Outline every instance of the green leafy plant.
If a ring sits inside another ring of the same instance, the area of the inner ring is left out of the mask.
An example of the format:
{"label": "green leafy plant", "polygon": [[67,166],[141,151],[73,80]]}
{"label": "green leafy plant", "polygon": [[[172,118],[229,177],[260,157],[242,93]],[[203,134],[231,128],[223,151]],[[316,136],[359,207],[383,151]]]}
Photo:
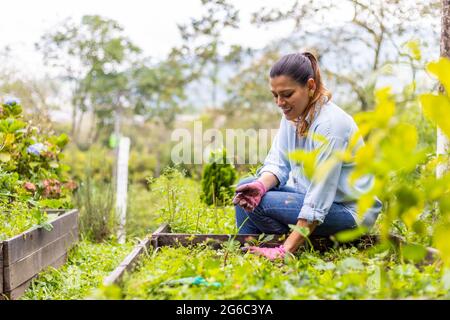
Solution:
{"label": "green leafy plant", "polygon": [[202,193],[201,197],[202,201],[209,205],[215,204],[216,205],[220,205],[229,204],[234,192],[232,186],[236,179],[236,171],[233,166],[233,165],[227,162],[226,152],[225,148],[220,150],[212,151],[209,158],[208,163],[204,166],[201,183],[202,187]]}
{"label": "green leafy plant", "polygon": [[70,168],[61,161],[64,156],[62,152],[68,141],[67,135],[63,134],[59,135],[45,134],[38,128],[23,120],[22,107],[17,99],[8,99],[0,107],[0,209],[1,213],[0,224],[0,238],[6,238],[24,231],[33,226],[40,226],[47,230],[51,229],[48,219],[45,209],[72,208],[71,196],[77,185],[70,177],[68,172]]}
{"label": "green leafy plant", "polygon": [[[400,299],[405,298],[448,299],[448,291],[441,280],[445,274],[435,271],[435,265],[420,269],[412,264],[401,264],[395,256],[384,256],[380,254],[369,257],[366,252],[360,252],[354,248],[333,250],[323,254],[305,251],[296,255],[295,259],[289,259],[280,264],[271,262],[262,257],[230,250],[226,248],[215,251],[203,246],[195,247],[165,247],[160,249],[156,255],[149,255],[141,264],[139,270],[126,276],[120,296],[124,299],[294,299]],[[192,283],[181,283],[176,286],[170,286],[166,283],[189,277],[201,277],[210,283],[219,283],[221,286],[203,286]],[[227,264],[222,263],[226,254]]]}

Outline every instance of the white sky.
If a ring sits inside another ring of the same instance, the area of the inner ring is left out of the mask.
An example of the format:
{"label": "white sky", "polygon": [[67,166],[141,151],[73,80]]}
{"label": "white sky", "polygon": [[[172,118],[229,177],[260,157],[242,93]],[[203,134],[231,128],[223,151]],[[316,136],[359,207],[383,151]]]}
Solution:
{"label": "white sky", "polygon": [[[71,17],[76,21],[80,21],[81,16],[88,14],[96,14],[118,21],[124,28],[124,33],[137,45],[143,49],[145,55],[162,60],[172,47],[181,43],[177,23],[188,23],[191,18],[200,16],[203,10],[200,0],[55,0],[0,0],[0,50],[7,45],[11,47],[14,58],[14,68],[20,72],[39,78],[45,71],[41,58],[34,48],[34,43],[38,41],[42,35],[67,17]],[[250,24],[250,14],[263,6],[276,7],[282,9],[288,8],[293,0],[230,0],[240,11],[240,30],[222,33],[223,40],[229,44],[241,44],[255,48],[261,48],[277,37],[284,37],[292,31],[291,23],[272,24],[263,28],[258,28]],[[348,19],[351,14],[351,10],[345,10],[332,15],[331,23]],[[0,60],[0,66],[5,63]]]}
{"label": "white sky", "polygon": [[[26,68],[31,71],[42,71],[40,56],[35,52],[34,43],[39,40],[40,36],[61,21],[70,16],[77,22],[85,14],[96,14],[116,20],[124,27],[125,33],[139,46],[143,49],[145,54],[160,59],[168,53],[170,48],[180,43],[179,34],[176,23],[187,23],[191,17],[198,17],[202,12],[201,0],[126,0],[71,0],[2,0],[0,6],[0,48],[9,45],[17,58],[20,69]],[[239,43],[258,48],[263,46],[273,39],[282,34],[284,35],[292,29],[286,25],[279,25],[264,29],[259,29],[249,24],[250,13],[264,5],[274,6],[273,0],[247,0],[243,1],[233,0],[232,2],[239,9],[242,22],[242,27],[239,31],[223,34],[225,42]],[[276,0],[276,6],[280,7],[292,1],[286,0]]]}

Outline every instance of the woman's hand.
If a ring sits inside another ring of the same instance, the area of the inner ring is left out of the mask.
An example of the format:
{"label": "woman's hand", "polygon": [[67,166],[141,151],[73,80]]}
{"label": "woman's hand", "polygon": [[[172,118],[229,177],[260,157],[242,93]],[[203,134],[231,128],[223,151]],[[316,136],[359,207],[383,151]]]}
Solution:
{"label": "woman's hand", "polygon": [[256,180],[253,182],[249,183],[239,186],[236,190],[236,194],[233,200],[233,204],[241,206],[244,210],[249,211],[253,211],[259,204],[262,198],[267,191],[265,186],[260,180]]}
{"label": "woman's hand", "polygon": [[[263,256],[270,260],[280,259],[284,259],[286,255],[293,254],[295,253],[301,244],[305,241],[305,237],[296,231],[294,229],[285,241],[284,244],[274,248],[264,248],[253,246],[244,249],[251,253]],[[299,219],[296,225],[299,227],[305,227],[309,229],[309,233],[312,233],[316,226],[316,222],[309,224],[305,219]]]}
{"label": "woman's hand", "polygon": [[287,252],[283,245],[273,248],[264,248],[253,246],[246,248],[248,252],[262,256],[272,261],[276,259],[284,259],[285,256]]}
{"label": "woman's hand", "polygon": [[[295,230],[294,229],[285,241],[283,245],[287,252],[294,253],[296,252],[299,247],[299,246],[303,244],[305,240],[305,237]],[[310,224],[304,219],[298,219],[296,226],[299,227],[305,227],[309,229],[309,235],[313,232],[316,227],[317,223],[315,222],[314,222]]]}

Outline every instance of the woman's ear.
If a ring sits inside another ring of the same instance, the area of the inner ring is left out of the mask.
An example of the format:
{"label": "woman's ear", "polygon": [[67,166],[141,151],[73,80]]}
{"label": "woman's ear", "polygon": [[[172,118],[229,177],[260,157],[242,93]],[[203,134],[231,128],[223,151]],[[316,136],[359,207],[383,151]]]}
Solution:
{"label": "woman's ear", "polygon": [[316,89],[316,85],[314,79],[310,78],[309,80],[308,78],[307,85],[308,95],[311,99],[312,98]]}
{"label": "woman's ear", "polygon": [[308,79],[307,84],[308,90],[311,91],[315,92],[316,88],[316,84],[314,79],[313,78],[309,78],[311,79]]}

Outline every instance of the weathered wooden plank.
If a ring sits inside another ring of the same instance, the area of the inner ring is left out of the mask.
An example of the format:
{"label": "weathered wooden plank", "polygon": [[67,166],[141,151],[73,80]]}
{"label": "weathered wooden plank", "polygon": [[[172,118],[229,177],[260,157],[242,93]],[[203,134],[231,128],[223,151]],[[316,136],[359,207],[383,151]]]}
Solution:
{"label": "weathered wooden plank", "polygon": [[[248,244],[250,245],[255,244],[259,236],[254,234],[241,234],[237,235],[217,234],[183,234],[161,233],[156,235],[155,235],[153,243],[155,247],[168,246],[184,246],[195,245],[205,243],[214,249],[220,248],[223,244],[231,239],[237,241],[242,245]],[[284,241],[286,237],[285,235],[273,235],[273,239],[262,243],[261,246],[268,247],[273,247],[281,245]],[[333,243],[331,240],[324,238],[312,238],[311,241],[318,250],[328,247]]]}
{"label": "weathered wooden plank", "polygon": [[38,250],[55,240],[59,238],[77,225],[78,217],[78,210],[74,209],[67,212],[51,222],[53,228],[50,232],[42,228],[34,228],[12,238],[4,241],[4,265],[7,266],[12,264]]}
{"label": "weathered wooden plank", "polygon": [[171,229],[168,223],[165,223],[163,224],[156,229],[152,234],[152,235],[156,235],[162,233],[170,233],[171,231]]}
{"label": "weathered wooden plank", "polygon": [[155,230],[152,234],[152,238],[147,238],[143,240],[137,245],[133,249],[131,253],[125,257],[125,258],[116,269],[111,272],[103,281],[104,285],[107,285],[119,283],[122,279],[125,273],[132,270],[141,256],[150,246],[156,247],[156,243],[153,242],[158,240],[154,237],[159,234],[165,232],[170,232],[170,227],[168,223],[164,223]]}
{"label": "weathered wooden plank", "polygon": [[[165,233],[160,233],[152,235],[152,245],[156,248],[162,246],[185,246],[194,245],[207,242],[206,243],[214,249],[220,248],[224,242],[234,239],[242,245],[249,244],[249,245],[254,244],[260,235],[256,234],[241,234],[237,235],[219,234],[187,234]],[[315,250],[325,251],[338,246],[355,246],[361,248],[367,248],[379,243],[379,235],[364,235],[358,239],[347,243],[339,243],[327,237],[317,236],[311,235],[310,240]],[[265,242],[259,245],[266,247],[273,247],[281,245],[284,241],[287,235],[270,235],[274,238],[269,241]],[[391,236],[391,239],[396,245],[402,241],[399,237]],[[308,246],[307,242],[305,242],[304,246]]]}
{"label": "weathered wooden plank", "polygon": [[50,214],[52,214],[56,213],[61,214],[69,211],[67,210],[69,209],[44,209],[44,211]]}
{"label": "weathered wooden plank", "polygon": [[[232,239],[239,242],[243,245],[247,243],[251,244],[258,239],[259,235],[249,234],[232,235],[222,234],[187,234],[165,233],[160,233],[153,236],[154,240],[155,247],[166,246],[175,246],[179,245],[183,246],[194,245],[202,243],[206,243],[214,248],[219,248],[223,243]],[[264,246],[269,247],[280,245],[285,238],[285,235],[274,235],[273,239],[264,243]]]}
{"label": "weathered wooden plank", "polygon": [[[220,244],[227,241],[232,237],[243,245],[247,243],[251,244],[256,242],[260,235],[258,234],[243,234],[239,235],[219,234],[194,234],[172,233],[170,227],[166,222],[152,233],[152,246],[156,248],[161,246],[170,245],[193,245],[205,242],[206,240],[214,248],[220,247]],[[380,241],[379,235],[367,234],[356,240],[346,243],[339,243],[333,240],[329,237],[311,235],[310,239],[315,249],[320,251],[327,250],[331,247],[342,246],[357,246],[361,248],[366,248],[372,246]],[[284,240],[287,235],[270,235],[274,237],[272,240],[262,244],[262,246],[271,247],[280,245]],[[394,235],[390,235],[390,240],[396,245],[403,241],[400,237]]]}
{"label": "weathered wooden plank", "polygon": [[152,233],[151,238],[151,243],[150,243],[152,247],[156,248],[159,246],[158,243],[158,235],[161,233],[170,233],[171,231],[171,229],[168,223],[165,223],[161,225]]}
{"label": "weathered wooden plank", "polygon": [[[7,299],[14,300],[16,300],[22,296],[29,287],[31,283],[34,278],[38,277],[38,275],[36,275],[29,279],[17,287],[12,290],[6,292],[5,294]],[[67,252],[66,252],[52,263],[48,266],[46,268],[52,266],[50,267],[58,268],[65,264],[67,259]]]}
{"label": "weathered wooden plank", "polygon": [[150,238],[146,238],[137,245],[135,247],[130,254],[125,257],[125,258],[115,270],[109,274],[107,278],[104,279],[104,285],[116,284],[120,282],[126,272],[131,271],[136,264],[142,254],[149,248],[151,239]]}
{"label": "weathered wooden plank", "polygon": [[67,252],[68,248],[75,242],[77,242],[78,228],[74,228],[59,238],[46,245],[46,246],[32,253],[8,266],[4,266],[4,291],[11,291],[34,276],[46,267],[50,265]]}

